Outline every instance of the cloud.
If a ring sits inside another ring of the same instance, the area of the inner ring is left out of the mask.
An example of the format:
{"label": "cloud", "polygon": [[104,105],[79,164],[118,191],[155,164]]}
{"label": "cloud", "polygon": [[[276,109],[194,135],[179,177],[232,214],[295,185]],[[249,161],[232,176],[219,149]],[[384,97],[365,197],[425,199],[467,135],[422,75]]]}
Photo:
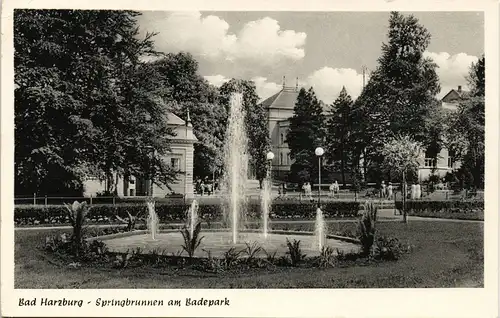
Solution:
{"label": "cloud", "polygon": [[[357,73],[355,69],[336,68],[324,67],[313,72],[304,80],[299,82],[299,86],[308,88],[312,86],[318,98],[324,102],[330,104],[337,98],[343,86],[345,86],[347,91],[354,100],[360,94],[362,87],[362,75]],[[277,83],[269,80],[265,77],[255,77],[251,79],[255,84],[257,93],[261,101],[279,92],[282,88],[282,83]],[[205,79],[214,86],[219,87],[224,83],[231,79],[220,74],[216,75],[204,76]]]}
{"label": "cloud", "polygon": [[332,103],[338,96],[344,85],[349,95],[354,99],[361,93],[362,87],[362,74],[359,74],[356,70],[349,68],[338,68],[324,67],[313,72],[307,79],[307,84],[313,88],[318,98],[328,104]]}
{"label": "cloud", "polygon": [[425,51],[424,56],[432,58],[434,62],[439,66],[436,70],[439,77],[442,89],[438,97],[442,97],[452,89],[457,88],[459,85],[468,90],[466,76],[468,75],[469,69],[472,63],[476,63],[479,57],[468,55],[465,53],[460,53],[452,55],[446,52],[435,53]]}
{"label": "cloud", "polygon": [[147,32],[160,32],[155,37],[155,44],[157,49],[164,52],[171,52],[188,51],[194,55],[213,60],[223,60],[235,62],[239,61],[256,62],[268,65],[279,62],[283,59],[300,60],[305,56],[304,48],[306,37],[306,33],[289,30],[282,30],[278,22],[268,17],[246,23],[237,34],[229,33],[229,24],[224,20],[216,16],[211,15],[203,17],[200,12],[164,12],[160,13],[146,13],[141,17],[139,22],[143,33]]}
{"label": "cloud", "polygon": [[[354,99],[358,97],[362,90],[362,74],[356,70],[351,68],[334,68],[325,66],[310,73],[304,80],[298,84],[302,87],[310,87],[312,86],[318,98],[327,104],[331,104],[338,96],[344,85],[349,95]],[[477,62],[478,58],[473,56],[462,53],[451,55],[445,52],[436,53],[432,52],[425,52],[425,56],[433,59],[435,63],[440,67],[436,70],[439,76],[442,89],[437,98],[441,98],[452,89],[461,85],[465,91],[467,88],[467,82],[465,78],[467,75],[471,64]],[[251,79],[255,82],[257,92],[261,100],[271,96],[281,90],[282,84],[270,81],[265,77],[258,76]],[[230,79],[222,75],[204,76],[209,82],[218,87]]]}
{"label": "cloud", "polygon": [[255,83],[258,96],[263,100],[275,94],[281,90],[282,87],[283,86],[277,83],[267,81],[267,78],[263,77],[256,77],[251,80]]}
{"label": "cloud", "polygon": [[205,80],[206,80],[211,84],[217,87],[219,87],[230,80],[230,78],[228,78],[222,75],[211,75],[209,76],[204,76]]}

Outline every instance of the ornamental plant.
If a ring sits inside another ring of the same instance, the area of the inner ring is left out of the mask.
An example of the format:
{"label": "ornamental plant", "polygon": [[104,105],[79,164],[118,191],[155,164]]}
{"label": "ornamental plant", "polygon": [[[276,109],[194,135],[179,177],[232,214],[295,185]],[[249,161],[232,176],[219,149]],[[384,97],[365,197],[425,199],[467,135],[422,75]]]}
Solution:
{"label": "ornamental plant", "polygon": [[407,223],[406,196],[406,187],[405,189],[407,175],[417,173],[419,166],[419,162],[421,158],[421,147],[420,143],[414,141],[408,136],[397,136],[384,145],[382,149],[382,154],[384,158],[383,164],[386,170],[393,171],[402,176],[403,206],[403,221]]}
{"label": "ornamental plant", "polygon": [[361,254],[364,256],[369,256],[373,245],[375,240],[376,226],[377,210],[378,210],[374,203],[370,201],[365,203],[364,210],[358,224],[359,230],[359,240],[361,241],[362,249]]}
{"label": "ornamental plant", "polygon": [[198,222],[196,225],[192,235],[190,229],[185,226],[184,227],[181,231],[184,241],[184,245],[182,245],[183,250],[185,250],[189,257],[190,258],[192,258],[196,250],[199,246],[201,242],[204,237],[198,237],[200,236],[201,228],[201,222]]}
{"label": "ornamental plant", "polygon": [[83,234],[85,218],[89,210],[86,202],[79,203],[78,201],[74,201],[72,205],[64,204],[67,210],[67,214],[73,229],[73,232],[71,240],[72,242],[72,251],[76,257],[79,257],[83,241]]}

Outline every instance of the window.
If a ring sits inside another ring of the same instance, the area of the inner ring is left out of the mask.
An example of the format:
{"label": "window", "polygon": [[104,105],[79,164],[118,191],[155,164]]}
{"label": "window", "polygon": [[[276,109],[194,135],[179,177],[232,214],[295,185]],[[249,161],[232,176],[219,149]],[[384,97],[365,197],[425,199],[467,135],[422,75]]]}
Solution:
{"label": "window", "polygon": [[287,153],[287,164],[290,165],[291,164],[291,160],[290,153]]}
{"label": "window", "polygon": [[284,164],[283,159],[283,153],[280,153],[280,165],[283,165]]}
{"label": "window", "polygon": [[180,169],[180,159],[178,158],[171,158],[171,165],[173,169],[179,171]]}
{"label": "window", "polygon": [[432,158],[425,158],[424,165],[426,167],[436,167],[436,159]]}
{"label": "window", "polygon": [[285,134],[281,133],[280,138],[280,144],[283,144],[284,142],[284,135]]}
{"label": "window", "polygon": [[448,166],[449,168],[453,168],[454,164],[454,159],[455,155],[454,151],[450,150],[448,152]]}

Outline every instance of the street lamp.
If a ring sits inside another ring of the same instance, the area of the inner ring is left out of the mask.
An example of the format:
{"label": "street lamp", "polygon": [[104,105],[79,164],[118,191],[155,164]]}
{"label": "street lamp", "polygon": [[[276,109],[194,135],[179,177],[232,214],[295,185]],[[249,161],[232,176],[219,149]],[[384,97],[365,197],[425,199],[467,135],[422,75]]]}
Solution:
{"label": "street lamp", "polygon": [[319,182],[318,191],[318,205],[320,204],[321,192],[321,157],[322,157],[324,153],[324,149],[320,147],[317,147],[315,150],[315,154],[318,158],[318,169],[319,167],[318,174],[318,184]]}

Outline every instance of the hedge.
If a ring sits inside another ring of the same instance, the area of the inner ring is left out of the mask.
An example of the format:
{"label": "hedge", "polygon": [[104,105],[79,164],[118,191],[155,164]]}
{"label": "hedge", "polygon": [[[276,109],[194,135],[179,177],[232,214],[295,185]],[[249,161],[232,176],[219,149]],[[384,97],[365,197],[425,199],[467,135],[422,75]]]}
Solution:
{"label": "hedge", "polygon": [[[429,201],[414,201],[410,200],[406,203],[407,209],[407,213],[414,216],[437,217],[444,218],[469,219],[484,220],[484,201]],[[396,201],[396,208],[401,212],[403,205],[402,201]]]}
{"label": "hedge", "polygon": [[[69,224],[65,206],[55,205],[42,206],[26,205],[24,206],[16,206],[14,210],[14,221],[16,225],[39,225],[50,224],[54,225]],[[87,222],[95,224],[101,224],[118,223],[114,215],[118,215],[122,218],[127,218],[129,213],[135,216],[140,215],[147,216],[147,209],[145,204],[121,204],[116,206],[108,205],[92,205],[87,217]],[[272,204],[270,215],[270,219],[314,219],[316,212],[316,203],[301,203],[281,202]],[[329,202],[322,205],[323,214],[328,218],[337,217],[356,217],[360,208],[360,202]],[[186,215],[190,205],[179,204],[175,205],[167,204],[157,204],[155,208],[161,223],[179,222],[186,220]],[[223,206],[219,204],[214,204],[210,205],[200,205],[198,211],[199,218],[208,221],[218,221],[222,220],[223,210]],[[256,219],[260,218],[261,208],[259,204],[248,204],[245,213],[247,219]]]}

